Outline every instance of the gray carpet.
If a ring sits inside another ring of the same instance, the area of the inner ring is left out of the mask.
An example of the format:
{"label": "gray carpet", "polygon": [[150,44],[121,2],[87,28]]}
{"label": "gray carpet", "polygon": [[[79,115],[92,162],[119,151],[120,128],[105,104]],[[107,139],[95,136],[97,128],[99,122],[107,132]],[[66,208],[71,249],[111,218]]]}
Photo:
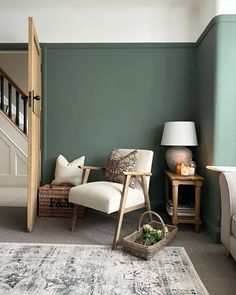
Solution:
{"label": "gray carpet", "polygon": [[[67,243],[76,244],[88,244],[111,245],[115,224],[115,216],[108,216],[92,211],[88,211],[86,217],[78,222],[75,232],[71,233],[68,229],[70,224],[70,219],[64,218],[38,218],[33,232],[29,233],[25,232],[26,224],[26,209],[22,208],[14,208],[0,207],[0,242],[13,242],[52,243],[58,243],[63,244]],[[179,231],[176,238],[171,244],[171,246],[179,246],[184,247],[200,277],[210,294],[215,295],[232,295],[236,294],[236,263],[232,258],[227,256],[223,246],[214,244],[208,236],[203,230],[198,234],[194,232],[193,226],[189,225],[179,226]],[[125,235],[134,230],[137,226],[139,212],[127,214],[123,226],[122,234]]]}

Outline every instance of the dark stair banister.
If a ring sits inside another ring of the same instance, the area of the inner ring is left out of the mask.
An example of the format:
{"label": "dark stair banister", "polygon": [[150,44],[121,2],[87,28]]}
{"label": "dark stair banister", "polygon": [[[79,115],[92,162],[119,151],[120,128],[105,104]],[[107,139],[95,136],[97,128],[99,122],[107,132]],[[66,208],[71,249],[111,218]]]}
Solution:
{"label": "dark stair banister", "polygon": [[4,111],[4,77],[1,73],[0,79],[1,83],[1,89],[0,87],[1,91],[1,95],[0,97],[1,99],[0,106],[3,111]]}
{"label": "dark stair banister", "polygon": [[19,127],[20,120],[19,119],[19,95],[20,95],[18,91],[16,89],[16,113],[15,122],[18,127]]}
{"label": "dark stair banister", "polygon": [[11,120],[12,118],[12,84],[8,82],[8,115]]}
{"label": "dark stair banister", "polygon": [[[0,89],[1,93],[0,98],[0,108],[26,135],[27,133],[27,115],[28,97],[23,90],[20,89],[20,88],[6,72],[0,67]],[[15,123],[12,119],[12,109],[13,93],[15,94],[16,110]],[[22,104],[23,114],[23,131],[20,127],[20,107]],[[5,95],[5,89],[4,85],[6,80],[8,84],[8,95]],[[4,104],[4,98],[5,96],[8,100],[8,104],[6,107]]]}
{"label": "dark stair banister", "polygon": [[24,121],[23,126],[23,130],[26,135],[28,131],[27,128],[27,111],[28,97],[26,96],[22,97],[21,97],[23,101],[23,119]]}

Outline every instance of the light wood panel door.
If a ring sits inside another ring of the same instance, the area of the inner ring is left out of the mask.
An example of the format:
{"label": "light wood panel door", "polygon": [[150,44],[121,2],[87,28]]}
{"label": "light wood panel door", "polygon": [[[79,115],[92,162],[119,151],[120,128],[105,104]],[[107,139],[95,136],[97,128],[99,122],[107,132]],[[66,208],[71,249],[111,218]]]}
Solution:
{"label": "light wood panel door", "polygon": [[37,214],[37,197],[38,189],[40,184],[41,176],[41,144],[40,140],[41,126],[41,80],[41,51],[34,23],[32,17],[29,17],[28,24],[28,88],[29,92],[28,111],[28,196],[27,219],[27,230],[30,232],[33,228]]}

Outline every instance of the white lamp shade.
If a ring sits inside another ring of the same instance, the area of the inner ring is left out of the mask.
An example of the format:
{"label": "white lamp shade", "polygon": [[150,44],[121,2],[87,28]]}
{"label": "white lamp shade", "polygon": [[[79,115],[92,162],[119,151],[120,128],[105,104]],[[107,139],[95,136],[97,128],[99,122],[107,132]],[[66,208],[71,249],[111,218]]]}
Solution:
{"label": "white lamp shade", "polygon": [[196,146],[198,145],[195,127],[195,123],[194,122],[186,121],[173,121],[171,122],[166,122],[164,128],[163,134],[162,137],[161,145],[172,146]]}

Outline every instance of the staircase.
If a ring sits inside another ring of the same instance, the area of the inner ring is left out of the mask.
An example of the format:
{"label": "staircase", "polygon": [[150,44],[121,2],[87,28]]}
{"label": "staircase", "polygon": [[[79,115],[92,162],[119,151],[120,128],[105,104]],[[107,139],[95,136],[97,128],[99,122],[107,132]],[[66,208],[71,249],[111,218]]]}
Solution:
{"label": "staircase", "polygon": [[27,96],[11,78],[1,67],[0,69],[0,206],[20,206],[25,207],[27,203],[27,175],[28,153],[28,140],[27,136],[28,128],[27,111],[28,105],[28,100]]}
{"label": "staircase", "polygon": [[8,116],[10,120],[16,124],[26,135],[27,133],[28,124],[27,117],[27,111],[28,97],[3,69],[0,66],[0,108],[2,112],[3,112]]}

